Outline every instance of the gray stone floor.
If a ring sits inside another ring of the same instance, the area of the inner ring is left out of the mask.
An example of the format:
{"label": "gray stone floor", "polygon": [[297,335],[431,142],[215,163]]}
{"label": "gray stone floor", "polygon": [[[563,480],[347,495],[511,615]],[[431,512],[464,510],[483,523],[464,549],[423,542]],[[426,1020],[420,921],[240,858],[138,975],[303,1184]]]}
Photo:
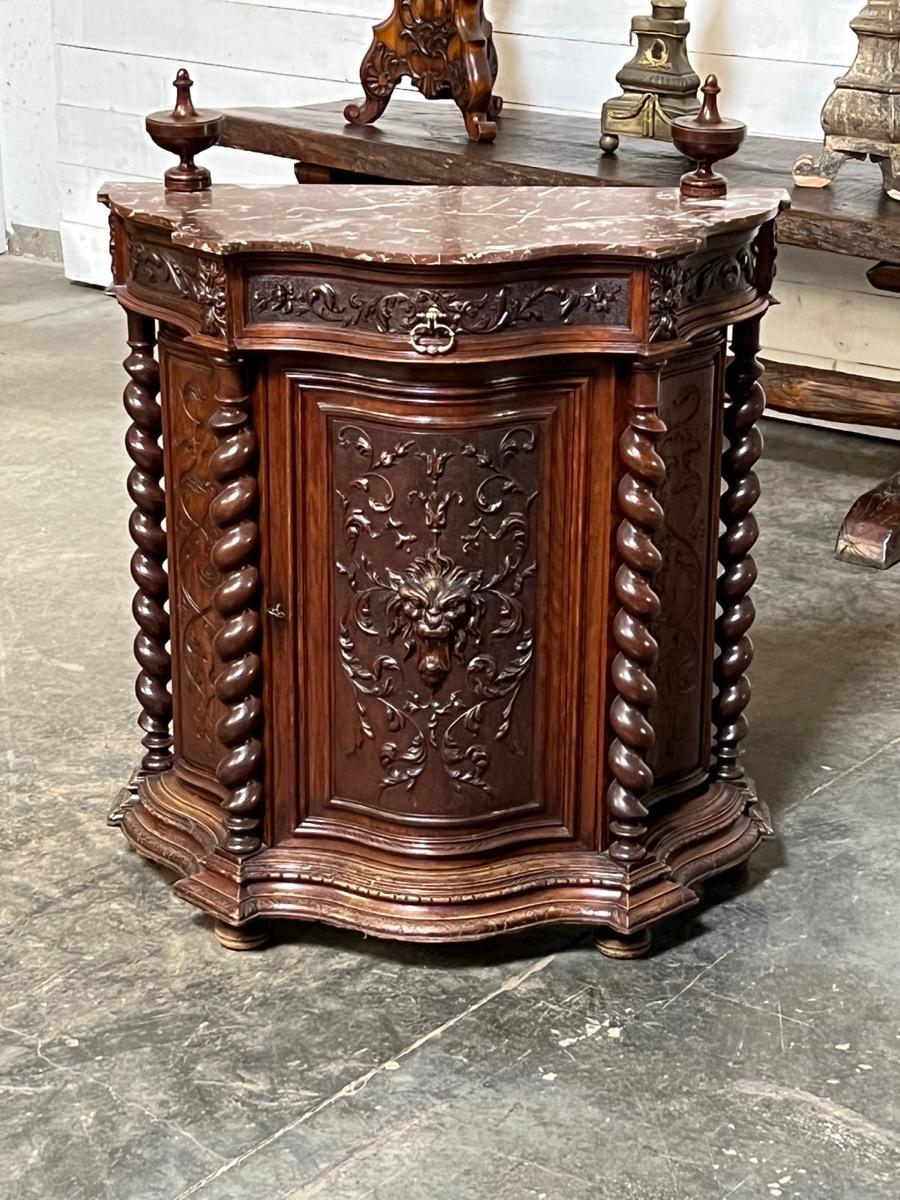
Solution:
{"label": "gray stone floor", "polygon": [[0,399],[3,434],[0,619],[0,760],[4,784],[0,824],[0,1194],[8,1200],[590,1200],[872,1200],[900,1195],[900,954],[897,937],[900,841],[900,568],[886,575],[837,565],[831,557],[836,528],[852,498],[898,466],[900,446],[767,423],[752,740],[747,763],[776,814],[780,839],[758,853],[747,884],[714,890],[703,910],[667,930],[649,961],[616,964],[598,957],[582,935],[561,929],[444,951],[400,946],[318,928],[300,929],[261,956],[220,951],[205,920],[171,896],[165,874],[136,857],[104,822],[110,796],[132,767],[136,747],[122,392],[123,318],[103,294],[67,285],[56,269],[0,258]]}

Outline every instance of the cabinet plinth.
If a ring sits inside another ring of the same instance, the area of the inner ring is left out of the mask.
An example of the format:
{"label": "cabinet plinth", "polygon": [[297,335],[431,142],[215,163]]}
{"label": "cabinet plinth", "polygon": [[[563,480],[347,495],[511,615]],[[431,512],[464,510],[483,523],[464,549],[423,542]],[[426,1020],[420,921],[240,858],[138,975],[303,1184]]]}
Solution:
{"label": "cabinet plinth", "polygon": [[451,942],[548,922],[595,925],[605,953],[633,956],[645,948],[650,924],[697,901],[694,882],[740,863],[771,832],[765,806],[740,766],[749,690],[753,520],[762,395],[755,353],[774,268],[774,221],[784,201],[779,191],[737,192],[721,204],[683,205],[671,190],[322,188],[300,198],[296,189],[217,188],[202,199],[143,185],[110,185],[101,196],[110,209],[115,294],[129,315],[135,556],[144,755],[115,812],[130,843],[178,872],[177,893],[216,918],[223,946],[254,949],[268,938],[268,918],[315,920],[399,939]]}

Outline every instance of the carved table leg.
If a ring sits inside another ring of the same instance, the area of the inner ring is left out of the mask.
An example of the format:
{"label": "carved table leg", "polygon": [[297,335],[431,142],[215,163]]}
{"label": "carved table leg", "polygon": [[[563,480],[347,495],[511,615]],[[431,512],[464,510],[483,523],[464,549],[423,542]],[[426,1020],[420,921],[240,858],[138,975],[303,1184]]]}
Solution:
{"label": "carved table leg", "polygon": [[256,434],[250,424],[250,400],[244,383],[242,360],[236,357],[214,356],[217,409],[210,421],[219,443],[211,458],[211,471],[220,489],[210,505],[210,514],[219,534],[212,550],[212,560],[222,579],[213,595],[213,603],[222,623],[213,643],[218,668],[214,692],[226,710],[216,729],[217,738],[226,751],[217,766],[217,777],[230,794],[225,803],[226,849],[237,856],[255,853],[261,847],[262,787],[260,727],[262,719],[260,641],[259,531],[256,519],[258,503]]}
{"label": "carved table leg", "polygon": [[715,665],[715,681],[718,691],[714,706],[716,776],[723,781],[739,781],[744,778],[740,758],[748,727],[744,712],[750,700],[750,685],[745,673],[752,663],[753,647],[748,635],[755,618],[755,608],[749,593],[758,575],[751,552],[758,539],[758,526],[752,510],[760,496],[760,484],[754,468],[761,455],[763,443],[757,424],[765,409],[765,394],[759,381],[764,371],[757,357],[760,347],[760,318],[734,326],[732,348],[734,358],[726,373],[725,447],[722,472],[725,486],[720,509],[724,531],[719,542],[719,557],[722,570],[718,585],[718,601],[722,611],[716,623],[716,640],[719,650]]}
{"label": "carved table leg", "polygon": [[605,929],[595,936],[594,945],[597,950],[606,957],[618,959],[628,959],[644,957],[649,954],[652,948],[652,935],[650,930],[641,930],[634,934],[622,935],[611,929]]}
{"label": "carved table leg", "polygon": [[881,569],[888,569],[900,561],[900,473],[897,473],[858,499],[844,521],[838,536],[835,555],[840,561]]}
{"label": "carved table leg", "polygon": [[656,736],[647,716],[656,699],[656,690],[649,673],[657,658],[658,646],[650,631],[650,624],[660,613],[660,601],[651,584],[663,561],[653,539],[664,518],[655,493],[665,474],[665,465],[654,445],[666,430],[658,414],[658,368],[638,366],[629,423],[620,440],[619,452],[624,471],[617,494],[622,517],[617,533],[617,549],[620,562],[614,584],[619,607],[614,620],[613,632],[618,652],[611,668],[615,694],[609,716],[615,736],[608,755],[614,778],[608,793],[609,830],[612,839],[609,856],[626,868],[644,859],[647,810],[642,801],[653,785],[653,775],[646,758]]}
{"label": "carved table leg", "polygon": [[[838,537],[835,554],[838,560],[881,569],[888,569],[900,560],[900,472],[859,498],[844,521]],[[883,260],[867,271],[867,277],[874,288],[894,294],[900,293],[900,265]],[[889,166],[896,178],[896,183],[900,187],[900,151],[893,159],[881,161],[887,186]]]}
{"label": "carved table leg", "polygon": [[238,927],[228,925],[221,921],[217,921],[214,928],[215,936],[223,948],[233,951],[252,951],[265,947],[272,940],[272,929],[269,922],[262,920],[256,920],[246,925]]}
{"label": "carved table leg", "polygon": [[171,727],[172,701],[168,685],[171,679],[171,661],[169,652],[168,579],[166,568],[165,499],[163,488],[162,414],[159,401],[160,379],[158,365],[154,356],[155,328],[153,320],[130,311],[127,316],[130,353],[123,364],[130,378],[124,393],[124,403],[132,422],[126,434],[126,447],[134,465],[128,477],[128,491],[135,505],[128,525],[136,548],[131,561],[131,573],[137,588],[132,607],[139,628],[133,648],[140,667],[135,689],[142,710],[139,719],[145,753],[131,779],[120,791],[107,820],[119,825],[136,798],[141,778],[169,770],[173,763]]}

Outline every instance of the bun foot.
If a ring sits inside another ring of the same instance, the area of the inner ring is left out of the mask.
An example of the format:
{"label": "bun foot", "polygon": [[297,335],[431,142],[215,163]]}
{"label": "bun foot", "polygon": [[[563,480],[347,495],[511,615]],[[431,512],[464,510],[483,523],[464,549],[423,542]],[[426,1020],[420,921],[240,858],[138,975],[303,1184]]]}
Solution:
{"label": "bun foot", "polygon": [[600,137],[600,147],[604,154],[614,154],[617,150],[620,143],[618,135],[605,133]]}
{"label": "bun foot", "polygon": [[650,951],[652,946],[652,935],[650,930],[642,930],[634,934],[624,935],[618,933],[611,929],[605,929],[595,937],[594,946],[605,957],[620,959],[628,959],[645,957]]}
{"label": "bun foot", "polygon": [[236,927],[217,921],[214,929],[215,935],[222,947],[232,951],[251,951],[263,948],[271,941],[272,931],[269,922],[263,921],[254,921],[244,926]]}

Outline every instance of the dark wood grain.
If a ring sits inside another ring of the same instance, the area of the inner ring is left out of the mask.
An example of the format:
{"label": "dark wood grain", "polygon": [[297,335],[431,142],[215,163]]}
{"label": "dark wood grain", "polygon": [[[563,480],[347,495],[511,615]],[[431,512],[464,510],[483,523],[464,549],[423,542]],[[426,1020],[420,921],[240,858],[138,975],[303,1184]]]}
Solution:
{"label": "dark wood grain", "polygon": [[887,428],[900,427],[900,384],[871,377],[763,359],[766,375],[767,408],[815,419]]}
{"label": "dark wood grain", "polygon": [[[461,138],[457,116],[438,107],[419,103],[398,103],[375,128],[349,126],[344,120],[342,103],[293,108],[247,108],[225,110],[221,144],[297,160],[304,172],[327,171],[336,181],[375,180],[442,185],[677,186],[689,164],[669,145],[630,138],[616,155],[604,155],[598,146],[599,123],[588,118],[506,110],[500,120],[500,136],[492,146],[476,145]],[[823,190],[792,187],[792,167],[800,154],[818,151],[818,144],[791,139],[751,136],[724,171],[730,187],[782,186],[790,191],[792,206],[779,217],[779,238],[782,243],[862,257],[900,261],[900,209],[882,191],[865,164],[849,164],[836,184]]]}
{"label": "dark wood grain", "polygon": [[[773,274],[773,198],[763,196],[739,226],[720,213],[699,252],[687,244],[662,265],[649,250],[553,252],[516,261],[372,263],[353,253],[330,259],[301,248],[187,248],[156,212],[116,208],[116,295],[129,312],[132,489],[138,512],[139,655],[147,755],[117,815],[133,845],[178,872],[177,893],[224,923],[217,936],[231,950],[261,946],[269,917],[319,920],[383,936],[426,941],[469,939],[554,921],[604,927],[598,946],[613,956],[646,950],[648,927],[698,900],[692,883],[744,859],[772,830],[740,762],[747,701],[758,439],[755,426],[762,404],[755,353]],[[418,352],[410,324],[426,294],[455,338],[444,357]],[[724,384],[725,329],[735,323],[735,360]],[[161,322],[162,391],[154,355],[154,320]],[[720,619],[715,625],[717,559],[721,558]],[[612,287],[609,298],[584,290],[585,281]],[[171,582],[171,665],[165,603]],[[719,495],[725,530],[717,547]]]}

